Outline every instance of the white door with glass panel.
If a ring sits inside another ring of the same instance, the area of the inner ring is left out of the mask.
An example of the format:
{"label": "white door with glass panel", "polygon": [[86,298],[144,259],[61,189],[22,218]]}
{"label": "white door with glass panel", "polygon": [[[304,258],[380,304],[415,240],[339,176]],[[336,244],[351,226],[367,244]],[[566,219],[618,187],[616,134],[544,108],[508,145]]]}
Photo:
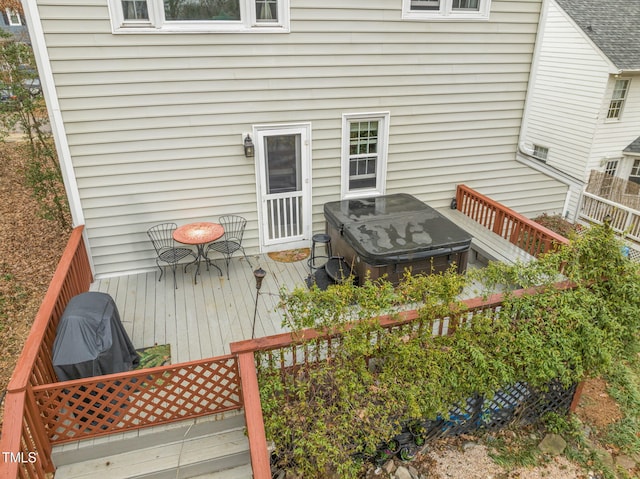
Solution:
{"label": "white door with glass panel", "polygon": [[261,246],[262,251],[273,251],[308,246],[311,228],[310,137],[310,124],[298,125],[254,128],[255,147],[257,167]]}

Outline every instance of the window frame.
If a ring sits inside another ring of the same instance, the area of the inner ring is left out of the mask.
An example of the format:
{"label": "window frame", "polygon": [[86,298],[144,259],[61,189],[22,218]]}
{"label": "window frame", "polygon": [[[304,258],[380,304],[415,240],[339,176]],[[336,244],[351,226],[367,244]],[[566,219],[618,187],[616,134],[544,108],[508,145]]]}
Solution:
{"label": "window frame", "polygon": [[[628,177],[627,176],[628,181],[638,184],[640,184],[640,158],[633,158],[632,157],[633,161]],[[630,179],[633,177],[635,179]]]}
{"label": "window frame", "polygon": [[616,176],[617,171],[619,166],[620,161],[619,157],[614,159],[610,159],[606,160],[605,166],[604,169],[604,173],[611,176]]}
{"label": "window frame", "polygon": [[[539,144],[533,144],[533,149],[532,156],[536,159],[545,163],[547,162],[549,153],[549,148]],[[544,154],[540,153],[544,152]]]}
{"label": "window frame", "polygon": [[[10,8],[6,8],[5,11],[7,19],[8,26],[21,26],[23,25],[21,16],[19,12]],[[12,17],[15,17],[17,19],[17,23],[13,21]]]}
{"label": "window frame", "polygon": [[[621,120],[625,104],[628,97],[631,83],[631,78],[616,78],[614,82],[613,89],[609,103],[607,109],[605,120],[608,121],[613,122]],[[620,82],[626,82],[626,86],[623,91],[624,95],[618,98],[614,96],[616,92],[616,86]],[[619,104],[614,107],[614,103],[618,103]],[[618,112],[613,114],[616,116],[611,116],[613,112]]]}
{"label": "window frame", "polygon": [[[346,199],[379,196],[384,195],[386,190],[386,177],[388,158],[389,130],[390,120],[390,112],[346,113],[342,115],[342,136],[341,159],[341,198]],[[353,189],[349,189],[350,165],[351,156],[350,152],[350,127],[352,122],[360,122],[362,121],[378,121],[378,130],[376,154],[376,185],[372,188]]]}
{"label": "window frame", "polygon": [[290,17],[289,12],[290,0],[277,0],[277,9],[280,17],[274,22],[259,21],[256,17],[256,0],[239,0],[241,20],[183,21],[165,21],[163,0],[146,0],[149,19],[131,20],[125,20],[122,4],[122,0],[109,0],[108,2],[113,34],[163,33],[220,33],[235,32],[258,33],[288,33],[290,29]]}
{"label": "window frame", "polygon": [[453,0],[440,0],[439,10],[411,10],[411,0],[403,0],[402,5],[402,19],[408,20],[429,21],[458,21],[462,20],[469,21],[484,21],[489,20],[491,5],[491,0],[479,0],[479,6],[477,11],[464,9],[456,10],[453,9]]}

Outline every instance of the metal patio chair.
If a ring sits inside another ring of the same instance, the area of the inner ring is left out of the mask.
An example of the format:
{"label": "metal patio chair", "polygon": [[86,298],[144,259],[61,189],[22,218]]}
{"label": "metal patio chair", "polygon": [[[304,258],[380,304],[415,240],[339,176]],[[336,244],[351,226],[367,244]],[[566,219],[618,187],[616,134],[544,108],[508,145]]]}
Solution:
{"label": "metal patio chair", "polygon": [[207,248],[206,258],[209,259],[209,252],[214,251],[220,253],[224,256],[227,270],[227,277],[229,280],[229,265],[231,258],[236,251],[241,250],[249,265],[252,266],[248,258],[242,245],[243,236],[247,221],[243,217],[235,215],[220,216],[218,221],[224,228],[224,235],[218,240],[210,244]]}
{"label": "metal patio chair", "polygon": [[173,233],[177,228],[177,223],[162,223],[154,226],[148,229],[147,233],[152,243],[157,254],[156,263],[161,272],[159,279],[160,282],[163,274],[163,270],[159,263],[165,263],[172,267],[175,288],[177,289],[176,272],[177,265],[180,261],[189,256],[193,257],[195,262],[198,258],[192,249],[184,247],[176,247],[173,237]]}

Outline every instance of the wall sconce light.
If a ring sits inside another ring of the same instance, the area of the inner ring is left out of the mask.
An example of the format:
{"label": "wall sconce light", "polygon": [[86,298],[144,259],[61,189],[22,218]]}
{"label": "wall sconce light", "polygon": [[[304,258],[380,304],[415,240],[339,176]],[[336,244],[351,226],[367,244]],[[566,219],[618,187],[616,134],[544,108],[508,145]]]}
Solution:
{"label": "wall sconce light", "polygon": [[248,133],[244,139],[244,149],[245,157],[250,158],[254,157],[255,153],[255,150],[253,142],[249,134]]}

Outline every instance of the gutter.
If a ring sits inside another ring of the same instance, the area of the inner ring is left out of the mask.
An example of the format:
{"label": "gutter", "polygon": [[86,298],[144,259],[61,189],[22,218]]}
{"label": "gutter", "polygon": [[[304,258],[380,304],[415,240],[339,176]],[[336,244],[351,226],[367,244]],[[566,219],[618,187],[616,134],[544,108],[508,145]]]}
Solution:
{"label": "gutter", "polygon": [[576,188],[583,188],[587,183],[583,180],[575,177],[557,168],[547,164],[538,159],[533,156],[533,149],[527,146],[525,142],[523,141],[518,144],[518,154],[516,158],[518,161],[538,171],[547,175],[568,186]]}

